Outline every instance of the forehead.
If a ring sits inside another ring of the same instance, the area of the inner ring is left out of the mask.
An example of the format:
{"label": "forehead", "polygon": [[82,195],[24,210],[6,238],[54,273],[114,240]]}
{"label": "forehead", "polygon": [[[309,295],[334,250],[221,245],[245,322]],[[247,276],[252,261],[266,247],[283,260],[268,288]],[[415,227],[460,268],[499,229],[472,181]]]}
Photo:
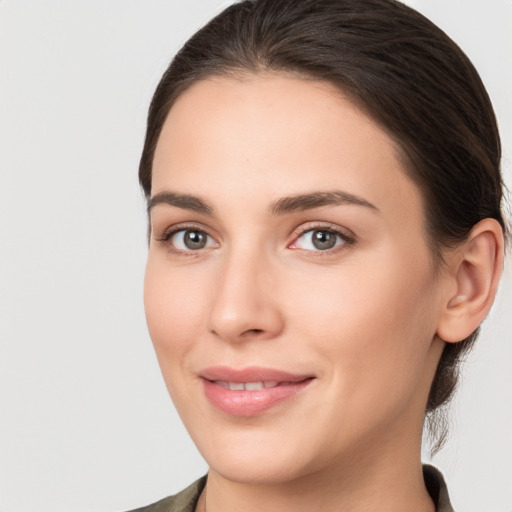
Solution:
{"label": "forehead", "polygon": [[247,75],[236,78],[219,77],[198,82],[179,97],[168,115],[156,148],[153,166],[153,194],[169,189],[209,196],[220,201],[234,200],[235,194],[242,206],[245,200],[255,201],[256,194],[268,203],[281,195],[298,194],[312,190],[339,189],[364,197],[384,210],[392,210],[401,205],[401,215],[406,210],[422,217],[420,192],[406,175],[395,143],[381,127],[359,109],[334,86],[324,82],[274,75]]}

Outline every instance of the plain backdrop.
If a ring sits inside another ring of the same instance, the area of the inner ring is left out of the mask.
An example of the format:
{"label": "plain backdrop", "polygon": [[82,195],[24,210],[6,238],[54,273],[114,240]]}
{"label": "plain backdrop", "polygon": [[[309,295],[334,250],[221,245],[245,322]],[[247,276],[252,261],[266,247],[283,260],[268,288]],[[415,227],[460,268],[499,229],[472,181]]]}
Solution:
{"label": "plain backdrop", "polygon": [[[214,0],[0,0],[0,512],[116,512],[144,505],[181,489],[206,472],[206,465],[195,450],[168,398],[145,326],[142,298],[146,218],[136,176],[150,95],[173,54],[197,28],[230,2]],[[468,512],[512,512],[512,270],[509,262],[498,299],[464,371],[462,386],[452,409],[452,438],[434,461],[444,470],[456,510]],[[512,186],[512,0],[409,0],[410,4],[423,12],[452,36],[472,59],[486,83],[497,112],[504,145],[504,169],[508,184]]]}

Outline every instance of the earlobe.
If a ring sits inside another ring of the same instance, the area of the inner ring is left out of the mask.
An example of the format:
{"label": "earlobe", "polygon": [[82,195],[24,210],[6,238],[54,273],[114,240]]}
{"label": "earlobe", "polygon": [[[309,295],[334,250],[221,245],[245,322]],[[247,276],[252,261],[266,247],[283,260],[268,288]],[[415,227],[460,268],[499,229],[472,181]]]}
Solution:
{"label": "earlobe", "polygon": [[475,331],[486,316],[493,303],[502,269],[504,245],[503,232],[501,225],[495,219],[484,219],[474,226],[469,237],[453,254],[449,272],[451,280],[455,283],[447,294],[438,326],[437,335],[446,342],[457,342],[466,338]]}

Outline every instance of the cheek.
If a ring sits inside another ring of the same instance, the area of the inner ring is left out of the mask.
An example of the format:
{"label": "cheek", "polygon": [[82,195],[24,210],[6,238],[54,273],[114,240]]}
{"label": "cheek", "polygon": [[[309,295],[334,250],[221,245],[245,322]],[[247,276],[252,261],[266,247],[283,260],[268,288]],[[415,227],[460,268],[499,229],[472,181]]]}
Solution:
{"label": "cheek", "polygon": [[[323,409],[325,413],[325,423],[333,426],[326,437],[334,443],[343,443],[352,435],[376,435],[409,411],[415,411],[418,418],[422,416],[424,393],[424,376],[428,373],[427,356],[435,330],[432,326],[434,317],[429,298],[432,286],[427,272],[412,272],[402,266],[358,272],[355,266],[346,273],[342,272],[325,281],[310,282],[306,293],[297,293],[296,297],[308,297],[307,303],[295,306],[309,312],[302,322],[302,334],[306,336],[319,359],[328,363],[323,365],[325,388],[323,396]],[[336,425],[345,425],[340,430]]]}
{"label": "cheek", "polygon": [[382,383],[406,387],[406,382],[412,384],[422,372],[426,356],[435,332],[436,321],[432,298],[434,287],[428,259],[400,258],[391,251],[383,251],[375,258],[357,261],[343,267],[330,269],[328,273],[302,280],[301,289],[296,289],[288,299],[291,313],[306,334],[305,338],[314,340],[314,348],[332,361],[331,369],[334,378],[342,381],[342,385],[359,395],[359,390],[375,387],[375,394],[382,388]]}
{"label": "cheek", "polygon": [[179,362],[189,350],[189,341],[195,338],[194,332],[202,325],[203,315],[202,301],[205,295],[205,288],[202,284],[202,280],[190,273],[181,272],[177,269],[170,270],[162,258],[154,257],[150,254],[147,262],[144,285],[144,302],[147,322],[150,335],[158,358],[163,371],[165,366],[174,362]]}

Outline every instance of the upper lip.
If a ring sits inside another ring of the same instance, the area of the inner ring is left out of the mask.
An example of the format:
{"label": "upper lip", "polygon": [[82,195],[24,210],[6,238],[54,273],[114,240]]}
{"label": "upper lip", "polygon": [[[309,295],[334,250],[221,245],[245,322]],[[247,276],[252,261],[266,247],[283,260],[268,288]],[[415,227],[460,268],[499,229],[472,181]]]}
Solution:
{"label": "upper lip", "polygon": [[257,382],[264,381],[291,382],[300,382],[314,377],[310,374],[295,374],[285,371],[271,368],[259,367],[254,366],[238,369],[225,366],[215,366],[203,369],[199,374],[200,377],[210,381],[223,381],[237,383]]}

